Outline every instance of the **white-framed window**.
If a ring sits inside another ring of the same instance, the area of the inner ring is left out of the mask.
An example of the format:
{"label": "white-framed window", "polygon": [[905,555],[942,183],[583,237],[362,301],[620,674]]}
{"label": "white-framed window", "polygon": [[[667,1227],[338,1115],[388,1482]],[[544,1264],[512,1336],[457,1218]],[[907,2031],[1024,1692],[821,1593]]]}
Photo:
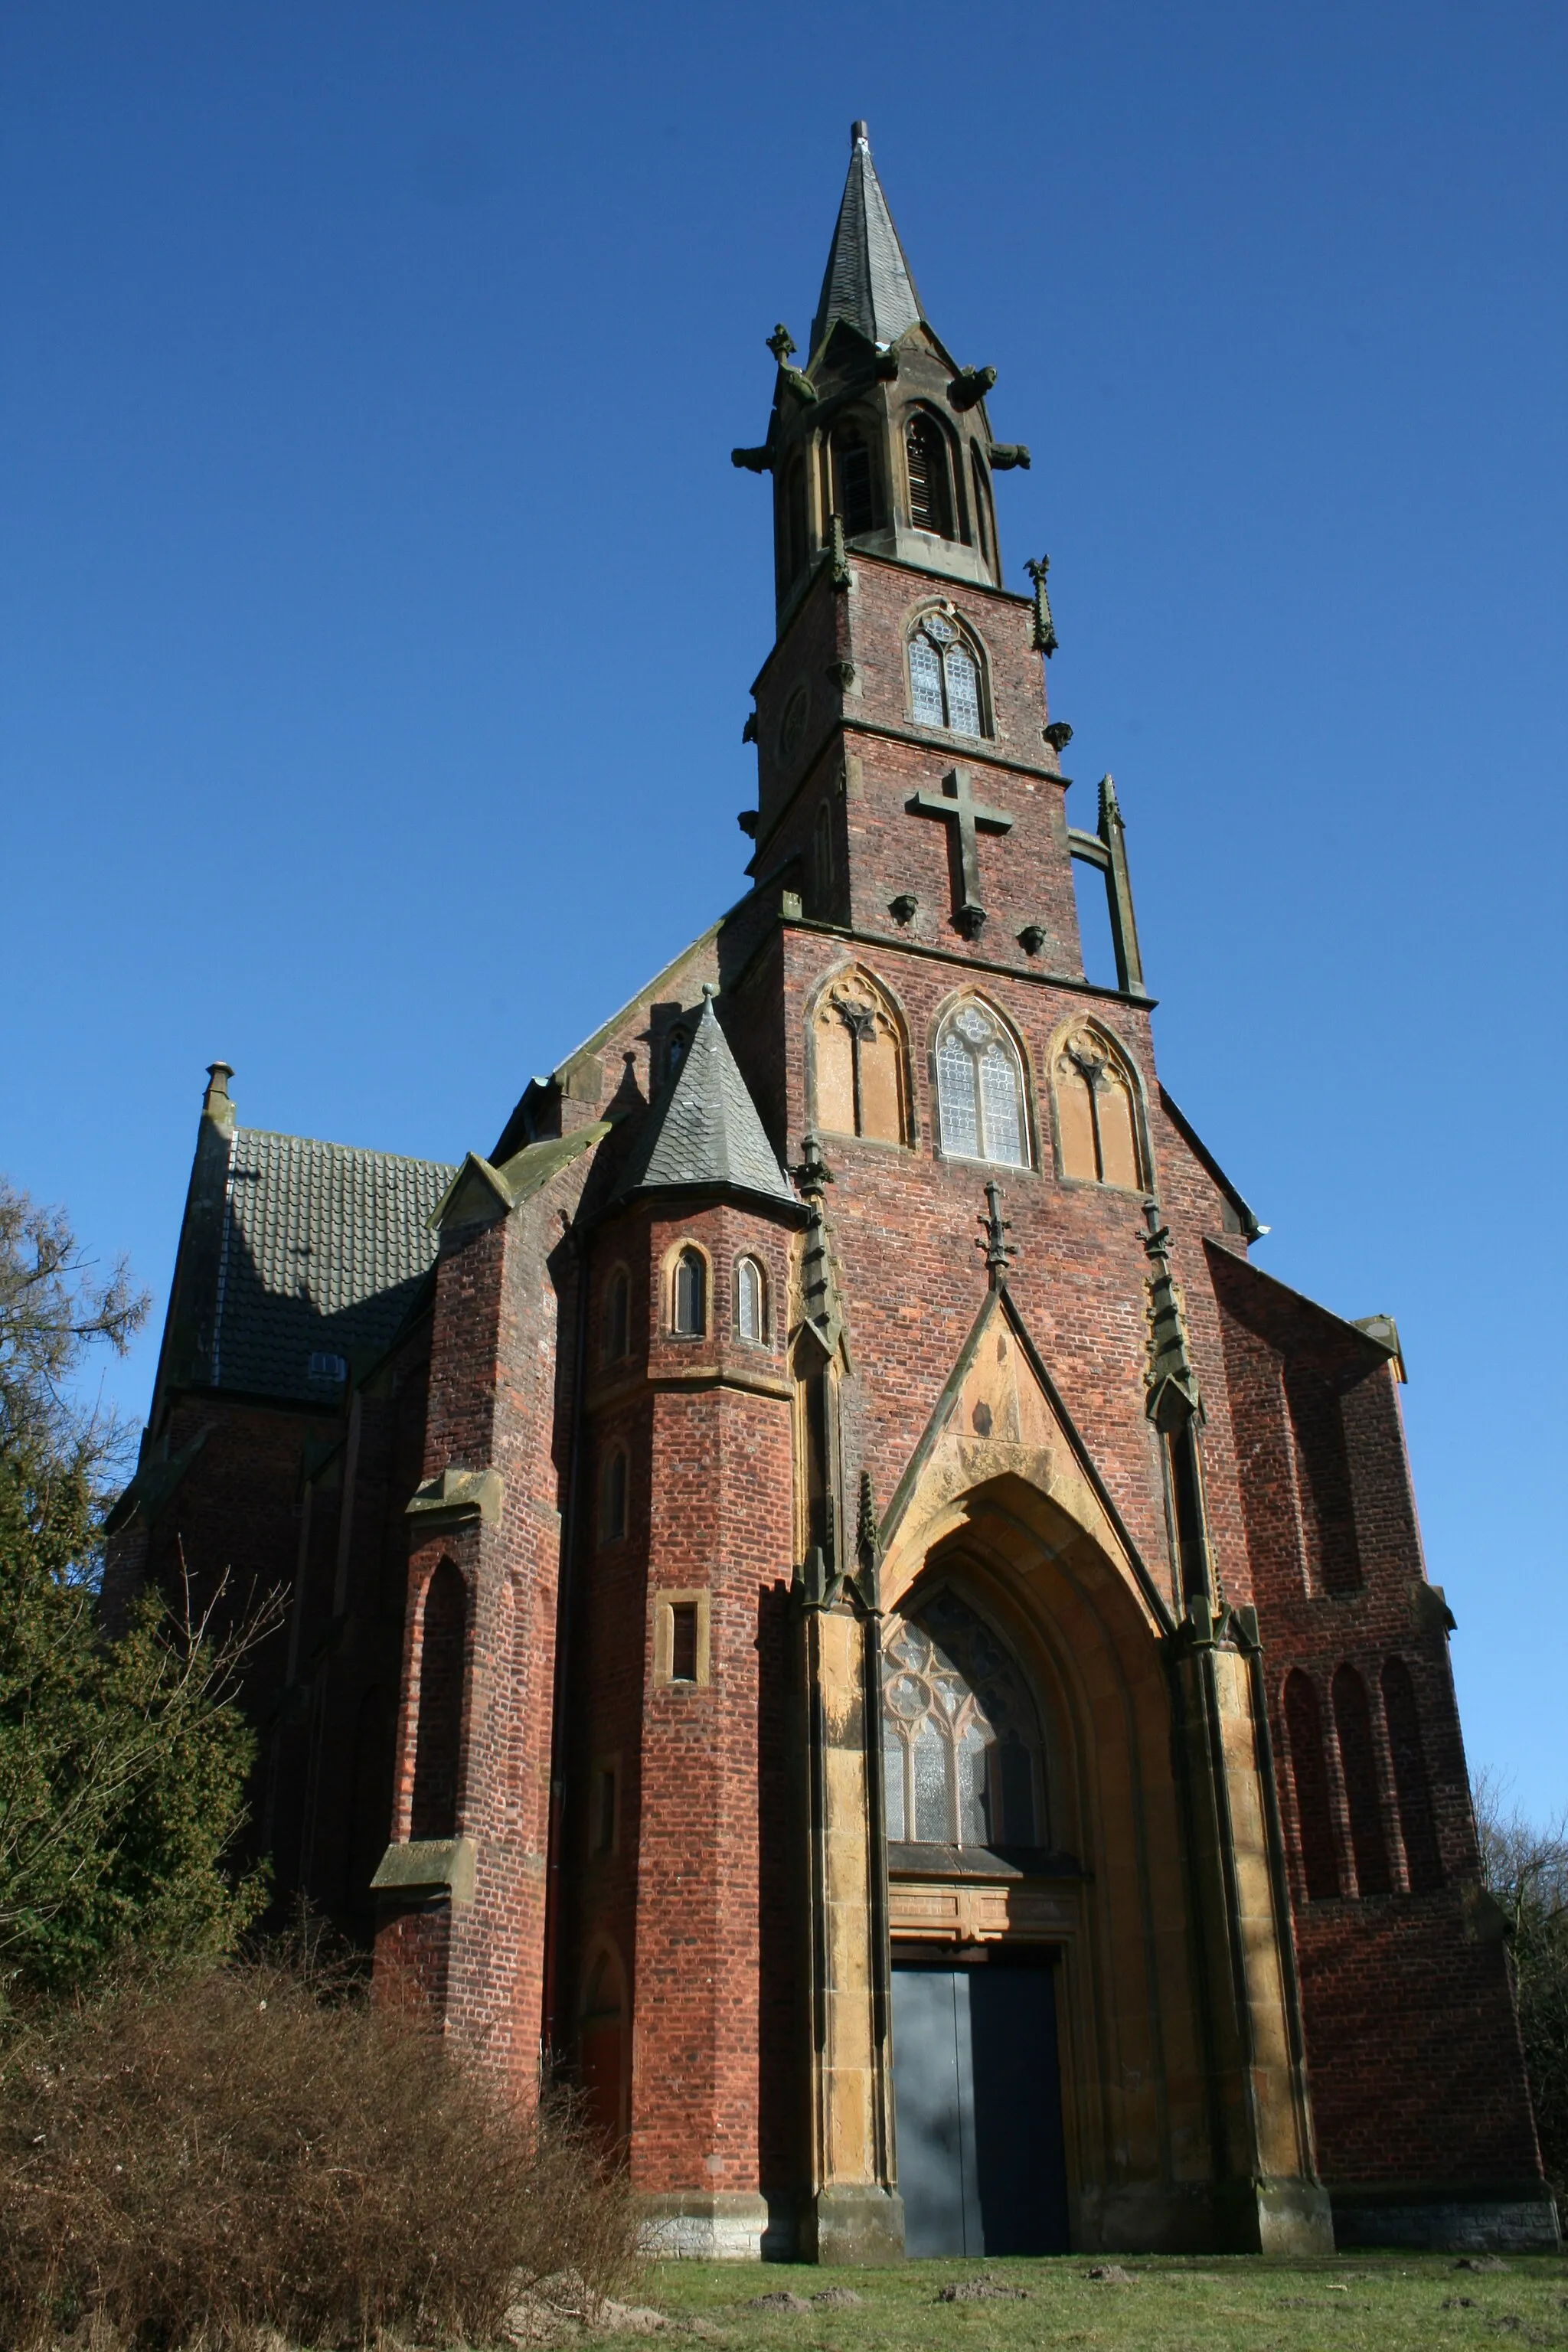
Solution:
{"label": "white-framed window", "polygon": [[736,1261],[733,1280],[733,1324],[736,1337],[757,1345],[765,1344],[767,1338],[767,1300],[765,1274],[758,1260],[746,1255]]}
{"label": "white-framed window", "polygon": [[944,1154],[1016,1167],[1029,1166],[1028,1133],[1021,1060],[1016,1046],[998,1018],[978,1000],[967,999],[948,1012],[939,1031],[935,1055],[941,1148]]}

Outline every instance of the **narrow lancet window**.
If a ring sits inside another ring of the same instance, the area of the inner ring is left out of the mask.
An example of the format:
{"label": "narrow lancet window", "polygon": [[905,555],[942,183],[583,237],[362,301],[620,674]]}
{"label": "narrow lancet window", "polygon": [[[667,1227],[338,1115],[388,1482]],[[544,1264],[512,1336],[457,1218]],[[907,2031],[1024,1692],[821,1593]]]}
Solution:
{"label": "narrow lancet window", "polygon": [[1315,1688],[1306,1674],[1296,1668],[1288,1675],[1284,1691],[1284,1707],[1294,1790],[1300,1855],[1308,1900],[1333,1899],[1340,1895],[1340,1879],[1320,1706]]}
{"label": "narrow lancet window", "polygon": [[916,527],[949,540],[953,537],[952,498],[947,446],[942,430],[933,418],[917,414],[906,430],[906,449],[910,492],[910,520]]}
{"label": "narrow lancet window", "polygon": [[852,539],[870,531],[877,527],[870,449],[862,433],[856,427],[845,427],[834,436],[832,446],[833,488],[835,507],[840,517],[846,536]]}
{"label": "narrow lancet window", "polygon": [[1016,1048],[994,1016],[981,1003],[970,999],[948,1014],[939,1034],[936,1055],[940,1139],[943,1153],[1017,1167],[1029,1164],[1021,1064]]}
{"label": "narrow lancet window", "polygon": [[734,1326],[736,1337],[760,1346],[766,1339],[765,1282],[762,1267],[755,1258],[744,1255],[736,1262],[734,1279]]}
{"label": "narrow lancet window", "polygon": [[689,1246],[680,1253],[674,1270],[672,1305],[672,1328],[678,1336],[701,1336],[706,1329],[706,1265],[700,1253]]}

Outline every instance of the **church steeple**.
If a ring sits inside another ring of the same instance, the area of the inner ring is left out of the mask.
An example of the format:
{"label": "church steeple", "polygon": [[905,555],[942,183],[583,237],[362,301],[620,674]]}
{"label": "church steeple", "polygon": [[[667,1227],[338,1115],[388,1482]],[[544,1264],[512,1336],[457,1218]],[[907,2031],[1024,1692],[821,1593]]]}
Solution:
{"label": "church steeple", "polygon": [[826,558],[841,571],[846,549],[859,548],[972,583],[1003,584],[991,487],[993,470],[1029,464],[1027,449],[993,442],[985,404],[995,370],[958,367],[928,320],[872,160],[865,121],[853,124],[851,158],[804,367],[790,364],[797,348],[782,324],[767,341],[777,362],[773,408],[764,445],[731,453],[736,466],[773,475],[776,591],[782,625]]}
{"label": "church steeple", "polygon": [[852,127],[851,160],[811,333],[810,349],[814,357],[834,322],[841,318],[879,348],[888,349],[924,316],[905,255],[872,161],[866,121],[858,121]]}

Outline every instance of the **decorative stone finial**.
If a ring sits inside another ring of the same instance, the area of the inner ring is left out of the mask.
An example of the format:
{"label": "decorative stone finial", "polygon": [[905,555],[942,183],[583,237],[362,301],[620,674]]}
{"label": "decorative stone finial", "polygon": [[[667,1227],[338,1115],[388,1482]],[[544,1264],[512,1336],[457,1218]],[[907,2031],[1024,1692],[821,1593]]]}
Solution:
{"label": "decorative stone finial", "polygon": [[1026,569],[1034,585],[1033,646],[1047,658],[1058,648],[1047,588],[1049,557],[1044,557],[1026,562]]}
{"label": "decorative stone finial", "polygon": [[773,332],[766,340],[766,345],[781,366],[796,352],[796,347],[786,326],[781,321],[776,324]]}
{"label": "decorative stone finial", "polygon": [[708,1000],[714,1000],[719,993],[718,985],[710,982],[702,982],[701,992],[704,998]]}
{"label": "decorative stone finial", "polygon": [[1005,1286],[1009,1263],[1016,1255],[1016,1248],[1005,1241],[1005,1235],[1011,1229],[1011,1223],[1001,1215],[1002,1187],[994,1180],[989,1180],[984,1187],[988,1208],[976,1216],[984,1231],[974,1244],[984,1251],[991,1288],[996,1290]]}

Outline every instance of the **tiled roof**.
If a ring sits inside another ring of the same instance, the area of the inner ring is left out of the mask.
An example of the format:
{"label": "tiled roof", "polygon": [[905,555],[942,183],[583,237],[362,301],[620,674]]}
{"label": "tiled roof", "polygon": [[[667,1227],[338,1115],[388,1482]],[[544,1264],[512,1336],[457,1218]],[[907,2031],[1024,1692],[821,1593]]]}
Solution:
{"label": "tiled roof", "polygon": [[214,1325],[213,1386],[299,1401],[335,1395],[335,1382],[310,1370],[311,1357],[341,1357],[362,1370],[390,1344],[435,1257],[437,1241],[427,1222],[456,1172],[450,1166],[237,1127],[232,1138]]}
{"label": "tiled roof", "polygon": [[653,1105],[617,1190],[617,1197],[662,1189],[715,1188],[740,1191],[796,1206],[796,1197],[772,1149],[746,1085],[714,1013],[710,994],[679,1072]]}
{"label": "tiled roof", "polygon": [[864,134],[854,138],[850,165],[811,334],[811,353],[816,355],[835,320],[845,319],[875,344],[889,346],[924,316]]}

